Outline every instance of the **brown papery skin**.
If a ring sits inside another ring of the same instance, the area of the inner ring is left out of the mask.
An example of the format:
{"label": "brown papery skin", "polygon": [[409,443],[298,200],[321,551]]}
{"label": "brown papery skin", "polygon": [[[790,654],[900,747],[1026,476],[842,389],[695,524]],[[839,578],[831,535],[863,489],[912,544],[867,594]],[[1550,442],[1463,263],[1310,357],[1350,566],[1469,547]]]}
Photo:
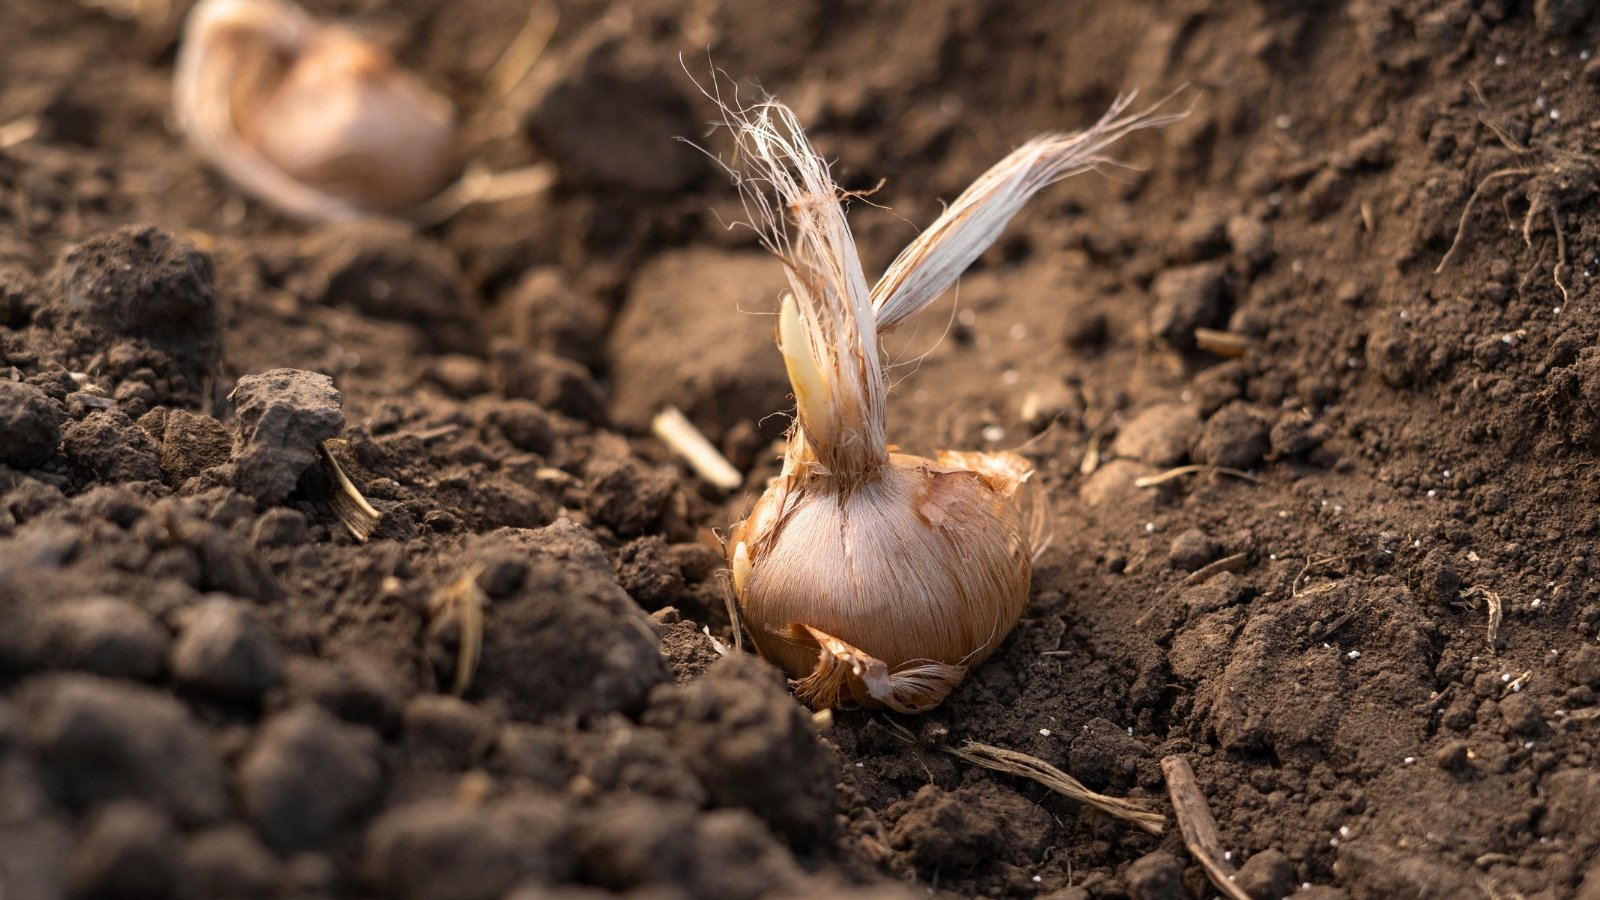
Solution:
{"label": "brown papery skin", "polygon": [[393,211],[411,207],[437,194],[454,176],[457,167],[453,156],[454,108],[398,66],[386,54],[336,29],[326,29],[289,65],[281,80],[250,104],[235,102],[235,120],[243,132],[273,164],[301,181],[375,210]]}
{"label": "brown papery skin", "polygon": [[761,653],[798,680],[813,671],[818,661],[818,645],[782,636],[794,625],[806,624],[845,641],[886,663],[891,673],[922,661],[972,667],[985,659],[1012,630],[1026,604],[1031,573],[1029,544],[1019,511],[1007,488],[985,475],[915,456],[895,454],[868,479],[842,490],[835,479],[797,469],[774,480],[748,517],[733,529],[728,545],[731,566],[741,541],[749,555],[750,571],[735,596],[748,630]]}

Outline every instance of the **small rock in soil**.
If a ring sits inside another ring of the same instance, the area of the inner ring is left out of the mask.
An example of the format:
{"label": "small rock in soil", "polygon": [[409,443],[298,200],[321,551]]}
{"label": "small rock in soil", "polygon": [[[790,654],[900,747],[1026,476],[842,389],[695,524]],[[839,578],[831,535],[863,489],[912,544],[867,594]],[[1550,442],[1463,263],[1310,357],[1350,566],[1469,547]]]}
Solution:
{"label": "small rock in soil", "polygon": [[1282,414],[1272,429],[1269,437],[1272,456],[1280,459],[1299,455],[1312,450],[1321,445],[1327,439],[1327,428],[1314,422],[1309,416],[1298,412]]}
{"label": "small rock in soil", "polygon": [[1436,608],[1441,608],[1457,599],[1460,588],[1460,579],[1449,552],[1440,547],[1429,550],[1419,565],[1416,573],[1414,590],[1419,600]]}
{"label": "small rock in soil", "polygon": [[1190,528],[1176,536],[1169,546],[1168,559],[1175,566],[1184,571],[1193,571],[1202,567],[1217,557],[1221,549],[1220,545],[1204,532],[1196,528]]}
{"label": "small rock in soil", "polygon": [[791,854],[773,838],[758,818],[743,809],[725,809],[702,813],[687,804],[653,801],[642,797],[621,795],[600,801],[579,820],[578,841],[581,880],[615,891],[655,885],[674,886],[690,896],[711,896],[739,900],[786,894],[797,889],[803,877]]}
{"label": "small rock in soil", "polygon": [[[1380,326],[1368,337],[1365,354],[1368,367],[1390,386],[1399,388],[1422,384],[1427,378],[1428,352],[1422,341],[1403,325],[1389,324]],[[1501,345],[1496,338],[1493,346],[1499,349]]]}
{"label": "small rock in soil", "polygon": [[160,442],[160,468],[163,481],[170,487],[177,488],[206,470],[227,463],[231,454],[232,438],[225,425],[214,418],[180,409],[158,408],[140,419],[138,423]]}
{"label": "small rock in soil", "polygon": [[1070,772],[1089,787],[1100,790],[1112,785],[1126,785],[1131,783],[1139,760],[1149,758],[1152,754],[1147,747],[1114,723],[1102,717],[1096,717],[1088,722],[1072,740],[1069,756]]}
{"label": "small rock in soil", "polygon": [[1544,730],[1545,722],[1543,712],[1536,700],[1526,692],[1513,692],[1499,702],[1500,715],[1506,726],[1512,733],[1524,737],[1535,736]]}
{"label": "small rock in soil", "polygon": [[211,259],[185,240],[154,226],[130,226],[93,237],[64,251],[49,277],[51,293],[66,327],[87,348],[102,350],[123,341],[132,343],[138,356],[151,349],[169,360],[174,371],[162,375],[180,376],[169,395],[156,397],[161,402],[176,400],[186,405],[198,404],[200,387],[215,372],[220,361],[221,343]]}
{"label": "small rock in soil", "polygon": [[600,366],[605,360],[605,335],[610,316],[605,304],[573,283],[572,279],[551,266],[529,270],[489,314],[495,333],[506,334],[523,347],[568,357],[592,368]]}
{"label": "small rock in soil", "polygon": [[1135,860],[1128,868],[1126,878],[1129,890],[1135,900],[1187,900],[1189,895],[1183,883],[1184,866],[1176,857],[1164,851],[1155,851]]}
{"label": "small rock in soil", "polygon": [[[706,786],[714,805],[748,807],[798,847],[813,847],[829,839],[834,831],[834,781],[837,762],[817,735],[808,715],[792,698],[778,669],[750,654],[735,654],[718,661],[703,677],[683,685],[662,686],[653,695],[643,723],[666,730],[671,742]],[[770,776],[775,770],[787,773],[781,780]]]}
{"label": "small rock in soil", "polygon": [[1194,447],[1194,455],[1197,461],[1207,464],[1245,470],[1252,468],[1262,460],[1270,449],[1269,424],[1245,403],[1237,401],[1222,408],[1207,421]]}
{"label": "small rock in soil", "polygon": [[603,424],[607,419],[607,407],[604,393],[586,368],[573,360],[545,352],[528,349],[505,339],[493,341],[490,371],[491,381],[496,389],[509,398],[531,400],[543,407],[593,424]]}
{"label": "small rock in soil", "polygon": [[109,597],[95,597],[61,602],[50,613],[48,659],[53,665],[82,670],[109,677],[149,680],[160,673],[170,638],[166,630],[156,623],[147,612],[132,603]]}
{"label": "small rock in soil", "polygon": [[639,535],[662,517],[678,483],[677,475],[668,467],[651,465],[633,454],[624,441],[612,435],[602,434],[598,436],[593,451],[583,470],[590,489],[589,511],[597,521],[625,538]]}
{"label": "small rock in soil", "polygon": [[1154,302],[1150,315],[1151,331],[1153,335],[1175,349],[1186,350],[1195,347],[1194,332],[1197,328],[1214,327],[1222,320],[1222,291],[1225,267],[1218,263],[1202,263],[1167,270],[1158,275],[1152,287]]}
{"label": "small rock in soil", "polygon": [[1477,891],[1474,879],[1460,869],[1425,856],[1358,842],[1347,842],[1339,846],[1334,868],[1335,876],[1352,887],[1351,897],[1355,900],[1384,900],[1398,897],[1441,898],[1466,897]]}
{"label": "small rock in soil", "polygon": [[[676,405],[714,440],[743,420],[760,420],[785,406],[789,383],[773,340],[773,319],[770,315],[786,283],[782,265],[768,255],[699,249],[662,254],[643,266],[619,314],[608,344],[613,376],[612,407],[618,422],[642,431],[666,405]],[[768,425],[768,440],[781,433],[781,425]]]}
{"label": "small rock in soil", "polygon": [[388,221],[367,220],[327,226],[306,240],[303,251],[309,261],[300,292],[312,302],[330,306],[350,306],[373,317],[413,325],[436,350],[480,355],[485,348],[486,333],[454,257],[443,247],[419,235],[412,227]]}
{"label": "small rock in soil", "polygon": [[523,399],[486,399],[472,404],[471,411],[477,420],[502,434],[509,443],[518,450],[547,455],[556,445],[558,427],[554,416],[537,403]]}
{"label": "small rock in soil", "polygon": [[281,864],[247,827],[227,825],[194,834],[184,846],[185,864],[195,896],[201,898],[237,898],[241,900],[266,900],[279,896],[283,875]]}
{"label": "small rock in soil", "polygon": [[1117,457],[1134,459],[1159,467],[1172,467],[1184,461],[1200,427],[1194,408],[1183,404],[1159,404],[1140,412],[1120,427],[1110,447],[1111,452]]}
{"label": "small rock in soil", "polygon": [[[635,714],[643,710],[649,690],[667,677],[650,620],[618,584],[603,551],[587,531],[567,519],[536,530],[504,529],[482,538],[469,558],[493,556],[516,560],[526,571],[516,592],[491,604],[487,610],[481,659],[473,691],[503,701],[513,717],[531,720],[567,715],[586,717],[613,711]],[[456,646],[437,637],[429,656],[445,685],[453,676]]]}
{"label": "small rock in soil", "polygon": [[282,668],[282,650],[253,607],[244,602],[230,599],[213,599],[183,613],[184,625],[171,651],[170,668],[179,684],[202,693],[230,700],[251,701],[278,684]]}
{"label": "small rock in soil", "polygon": [[277,369],[241,378],[232,395],[236,408],[238,429],[234,444],[235,483],[239,490],[266,505],[280,504],[293,491],[301,475],[318,461],[317,445],[338,435],[344,427],[342,396],[328,376],[294,369]]}
{"label": "small rock in soil", "polygon": [[40,388],[19,382],[0,381],[0,463],[21,471],[42,466],[52,458],[61,442],[63,409]]}
{"label": "small rock in soil", "polygon": [[109,483],[156,481],[160,480],[160,450],[149,435],[120,410],[112,409],[93,413],[65,428],[63,448],[70,464],[86,477]]}
{"label": "small rock in soil", "polygon": [[904,806],[889,835],[891,846],[908,852],[915,866],[960,874],[976,871],[997,860],[1024,864],[1043,848],[1052,831],[1052,819],[1041,807],[1004,786],[994,782],[972,782],[950,792],[925,784]]}
{"label": "small rock in soil", "polygon": [[217,820],[228,807],[224,771],[205,729],[170,694],[87,675],[47,675],[25,683],[19,692],[28,716],[28,738],[52,779],[52,790],[68,806],[81,810],[118,797],[140,798],[157,805],[187,825]]}
{"label": "small rock in soil", "polygon": [[410,764],[423,768],[432,768],[450,771],[463,771],[477,765],[491,748],[499,730],[493,717],[478,707],[452,696],[437,694],[418,694],[406,704],[403,714],[403,749]]}
{"label": "small rock in soil", "polygon": [[343,724],[317,706],[300,705],[269,718],[239,765],[239,793],[247,815],[266,842],[280,851],[294,851],[322,846],[357,821],[377,798],[381,773],[373,756],[377,736],[363,728]]}
{"label": "small rock in soil", "polygon": [[658,535],[646,535],[629,542],[617,551],[615,567],[620,584],[644,609],[653,611],[668,605],[679,596],[685,586],[683,575],[664,538]]}
{"label": "small rock in soil", "polygon": [[291,547],[303,545],[309,540],[309,524],[304,513],[297,510],[284,507],[275,507],[265,511],[257,520],[251,531],[251,540],[257,547],[268,548]]}
{"label": "small rock in soil", "polygon": [[303,657],[292,657],[285,666],[284,679],[287,697],[292,702],[309,701],[317,704],[345,721],[372,727],[385,736],[393,735],[397,730],[401,719],[404,700],[400,688],[407,681],[377,660],[362,656],[332,661]]}
{"label": "small rock in soil", "polygon": [[1271,260],[1274,254],[1272,230],[1263,220],[1252,216],[1238,215],[1229,219],[1226,225],[1226,235],[1227,241],[1234,254],[1251,268],[1258,268]]}
{"label": "small rock in soil", "polygon": [[1240,867],[1235,878],[1236,885],[1257,900],[1275,900],[1292,895],[1297,887],[1296,869],[1286,854],[1276,848],[1269,848],[1253,855]]}
{"label": "small rock in soil", "polygon": [[138,801],[120,800],[107,805],[95,813],[69,859],[66,871],[68,891],[73,897],[112,900],[153,900],[181,895],[187,886],[187,873],[179,837],[168,817],[154,808]]}
{"label": "small rock in soil", "polygon": [[367,869],[384,895],[407,900],[494,900],[524,880],[548,883],[568,879],[571,873],[573,821],[564,799],[554,794],[517,793],[481,808],[452,800],[430,800],[393,808],[378,819],[368,833],[366,844]]}
{"label": "small rock in soil", "polygon": [[1568,678],[1575,684],[1592,688],[1600,688],[1600,647],[1587,643],[1575,650],[1568,658],[1567,667]]}
{"label": "small rock in soil", "polygon": [[649,796],[664,800],[679,800],[698,807],[707,803],[708,793],[699,776],[668,740],[668,736],[658,729],[637,727],[622,716],[608,716],[592,730],[584,734],[570,753],[581,775],[601,791]]}

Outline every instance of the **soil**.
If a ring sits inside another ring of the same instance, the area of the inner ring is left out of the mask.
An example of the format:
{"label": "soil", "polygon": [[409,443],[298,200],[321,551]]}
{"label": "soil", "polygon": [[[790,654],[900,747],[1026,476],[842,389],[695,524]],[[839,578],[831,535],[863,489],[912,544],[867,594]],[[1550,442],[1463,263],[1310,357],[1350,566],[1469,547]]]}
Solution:
{"label": "soil", "polygon": [[[1344,3],[1160,0],[1113,4],[571,1],[530,76],[503,98],[480,86],[528,13],[512,0],[325,0],[310,7],[358,26],[462,107],[461,155],[500,169],[550,160],[561,174],[550,192],[466,211],[421,233],[391,224],[304,226],[240,195],[166,127],[174,46],[186,4],[6,0],[0,17],[0,510],[0,892],[7,897],[913,897],[1177,898],[1215,893],[1175,831],[1153,837],[1021,780],[974,768],[938,748],[972,739],[1036,755],[1103,791],[1167,808],[1160,759],[1181,754],[1193,767],[1241,885],[1253,898],[1600,897],[1600,602],[1591,547],[1600,529],[1599,217],[1600,20],[1593,0],[1350,0]],[[1128,87],[1193,110],[1185,120],[1120,146],[1121,166],[1050,188],[944,301],[888,340],[897,365],[889,435],[907,449],[1023,447],[1048,495],[1054,532],[1017,631],[942,707],[918,718],[840,711],[820,730],[765,662],[719,655],[710,639],[731,640],[716,540],[774,473],[787,400],[770,318],[781,273],[741,228],[726,175],[677,136],[726,152],[706,97],[713,63],[752,97],[755,82],[795,107],[846,189],[877,192],[851,212],[869,272],[877,270],[983,168],[1035,132],[1086,125]],[[648,415],[676,403],[748,474],[732,497],[703,484],[647,434]],[[323,439],[384,519],[364,543],[341,525],[317,444]],[[462,697],[450,696],[473,609],[485,618],[481,663]],[[1230,331],[1244,352],[1220,357],[1201,328]],[[1192,462],[1209,467],[1142,488],[1137,479]]]}

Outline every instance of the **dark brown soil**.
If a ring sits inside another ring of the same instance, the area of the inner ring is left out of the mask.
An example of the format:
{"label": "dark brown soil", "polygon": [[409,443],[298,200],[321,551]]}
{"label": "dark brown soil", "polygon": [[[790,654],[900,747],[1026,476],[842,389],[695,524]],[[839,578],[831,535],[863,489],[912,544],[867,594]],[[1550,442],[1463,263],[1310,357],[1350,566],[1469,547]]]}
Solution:
{"label": "dark brown soil", "polygon": [[[1600,897],[1600,600],[1590,548],[1600,529],[1599,207],[1600,21],[1593,0],[1049,2],[564,3],[553,42],[519,89],[492,101],[479,86],[527,14],[512,0],[325,0],[313,8],[355,22],[463,106],[463,155],[502,169],[549,159],[562,173],[550,194],[474,209],[422,234],[387,225],[303,227],[239,195],[167,130],[168,89],[182,2],[143,20],[106,11],[166,5],[5,0],[0,14],[0,273],[0,892],[6,897],[688,897],[969,895],[1068,898],[1214,896],[1177,834],[1153,838],[1020,780],[971,768],[936,747],[968,738],[1032,753],[1103,791],[1165,805],[1161,757],[1190,760],[1244,887],[1256,898]],[[939,710],[901,721],[924,742],[902,743],[883,716],[844,711],[820,734],[772,669],[749,657],[719,660],[704,630],[729,639],[715,540],[774,472],[786,391],[767,316],[781,278],[744,230],[723,227],[738,207],[722,172],[674,136],[727,149],[681,60],[704,83],[712,64],[793,104],[847,189],[881,189],[852,212],[869,271],[878,269],[971,178],[1034,132],[1088,124],[1126,87],[1156,96],[1188,82],[1192,116],[1120,148],[1134,166],[1049,189],[941,305],[889,341],[898,368],[890,437],[911,450],[1024,446],[1050,496],[1055,533],[1018,630]],[[643,430],[662,402],[685,408],[749,476],[732,499],[698,482]],[[332,435],[345,468],[385,517],[365,544],[344,531],[314,447]],[[467,596],[484,599],[483,661],[463,699],[452,699]],[[1252,480],[1200,472],[1141,489],[1136,478],[1193,461],[1249,470]],[[1226,329],[1250,340],[1238,359],[1196,348],[1196,328]],[[1237,553],[1231,571],[1196,579],[1191,572]]]}

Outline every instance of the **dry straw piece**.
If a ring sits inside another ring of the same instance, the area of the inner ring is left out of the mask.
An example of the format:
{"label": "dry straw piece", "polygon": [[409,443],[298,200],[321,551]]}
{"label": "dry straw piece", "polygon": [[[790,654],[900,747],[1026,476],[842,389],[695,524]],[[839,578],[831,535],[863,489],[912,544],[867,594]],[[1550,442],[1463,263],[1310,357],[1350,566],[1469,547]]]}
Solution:
{"label": "dry straw piece", "polygon": [[726,542],[735,600],[758,650],[795,678],[796,696],[815,708],[852,705],[914,713],[934,707],[1011,632],[1026,603],[1034,548],[1024,511],[1033,467],[1015,452],[942,452],[931,458],[890,452],[885,431],[886,382],[877,337],[929,305],[948,289],[1035,193],[1059,179],[1110,163],[1107,148],[1130,133],[1176,119],[1153,109],[1128,115],[1133,95],[1126,95],[1086,132],[1043,135],[1025,143],[982,175],[894,260],[876,286],[869,287],[828,165],[810,146],[792,110],[772,99],[744,108],[721,105],[738,147],[729,169],[739,186],[749,222],[785,267],[790,289],[782,299],[777,338],[797,403],[796,420],[788,435],[782,471]]}
{"label": "dry straw piece", "polygon": [[388,54],[343,28],[319,23],[288,0],[201,0],[187,18],[174,77],[174,112],[179,126],[203,157],[247,192],[294,217],[315,221],[350,219],[375,214],[404,215],[442,193],[460,171],[453,154],[456,126],[454,104],[398,65]]}

